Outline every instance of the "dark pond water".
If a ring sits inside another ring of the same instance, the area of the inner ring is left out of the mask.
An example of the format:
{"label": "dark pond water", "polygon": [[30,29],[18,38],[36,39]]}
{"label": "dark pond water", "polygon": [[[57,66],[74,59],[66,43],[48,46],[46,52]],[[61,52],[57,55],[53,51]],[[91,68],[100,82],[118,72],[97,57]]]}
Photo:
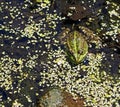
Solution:
{"label": "dark pond water", "polygon": [[[51,5],[44,3],[46,2],[40,3],[34,3],[35,0],[31,1],[27,0],[1,0],[0,3],[0,62],[0,104],[6,107],[15,107],[17,106],[12,106],[16,101],[20,103],[23,107],[37,107],[37,102],[42,92],[39,90],[45,89],[50,86],[46,85],[51,84],[50,81],[46,84],[40,85],[39,83],[41,82],[43,78],[40,74],[44,69],[46,73],[50,68],[44,65],[51,61],[50,67],[54,66],[53,59],[48,60],[49,52],[59,50],[59,48],[64,49],[64,46],[60,44],[59,39],[59,35],[63,30],[65,28],[69,28],[76,31],[78,25],[84,26],[90,29],[99,35],[101,39],[102,43],[102,47],[98,49],[95,48],[95,44],[90,44],[93,46],[89,48],[89,53],[93,53],[95,54],[100,53],[104,53],[104,57],[102,61],[102,65],[100,69],[111,75],[115,78],[120,76],[120,24],[119,26],[120,20],[120,5],[119,0],[114,1],[110,0],[112,3],[110,5],[109,0],[105,1],[106,0],[97,0],[95,3],[94,0],[90,0],[89,2],[86,0],[81,1],[77,0],[56,0],[50,1]],[[77,8],[75,10],[69,9],[73,7]],[[86,63],[84,62],[86,66],[88,63],[86,58]],[[112,14],[113,17],[109,16]],[[75,25],[74,29],[72,26]],[[70,16],[67,14],[72,14]],[[91,19],[94,21],[89,21]],[[117,28],[115,31],[115,27]]]}

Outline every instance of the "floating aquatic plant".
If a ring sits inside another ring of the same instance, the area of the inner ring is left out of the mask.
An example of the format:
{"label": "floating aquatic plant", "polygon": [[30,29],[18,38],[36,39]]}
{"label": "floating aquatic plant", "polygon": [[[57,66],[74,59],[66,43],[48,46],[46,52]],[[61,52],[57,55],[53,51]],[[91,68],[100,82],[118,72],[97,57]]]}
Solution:
{"label": "floating aquatic plant", "polygon": [[[78,95],[84,97],[86,106],[101,107],[113,107],[111,106],[119,107],[120,93],[119,87],[120,85],[119,75],[115,77],[115,78],[106,71],[106,69],[102,69],[103,58],[105,62],[111,61],[105,56],[111,54],[110,57],[113,62],[115,58],[117,59],[117,65],[119,62],[119,57],[118,57],[113,57],[117,55],[112,52],[112,55],[109,51],[101,52],[99,51],[104,51],[104,49],[98,50],[94,53],[88,53],[86,63],[82,63],[72,67],[67,61],[65,52],[62,48],[58,46],[58,41],[54,38],[60,31],[60,25],[62,18],[58,14],[56,10],[50,11],[50,5],[48,0],[38,0],[37,8],[33,9],[28,8],[33,3],[29,0],[16,1],[12,1],[1,0],[0,7],[1,17],[0,30],[2,31],[0,35],[0,87],[0,102],[1,100],[0,107],[9,106],[13,107],[18,106],[24,107],[31,106],[35,107],[36,97],[39,97],[42,92],[42,87],[58,86],[61,88],[65,89],[69,92],[74,96]],[[119,11],[120,9],[118,4],[112,2],[112,0],[107,0],[106,5],[106,9],[109,14],[109,24],[105,20],[105,15],[101,15],[101,11],[105,9],[98,9],[96,18],[101,21],[99,21],[100,30],[99,27],[96,32],[100,33],[105,30],[104,34],[101,36],[105,36],[105,38],[112,37],[112,41],[113,40],[119,43],[119,40],[116,35],[119,33]],[[93,7],[100,4],[94,0],[86,1],[82,0],[82,4],[88,3],[89,7]],[[90,29],[91,28],[86,18],[86,13],[84,14],[85,20],[79,20],[83,25],[87,25]],[[87,18],[93,23],[96,21],[94,17]],[[109,67],[111,71],[112,71],[108,62],[108,66],[104,65],[104,66]],[[50,48],[53,44],[55,47]],[[84,31],[82,26],[81,31]],[[43,61],[44,57],[47,59]],[[118,69],[120,73],[120,70],[118,65]],[[69,49],[75,50],[70,47]],[[106,46],[106,42],[105,44],[102,46]],[[101,3],[101,8],[103,5]],[[95,8],[91,10],[95,10]],[[92,11],[95,12],[96,15],[96,11]]]}

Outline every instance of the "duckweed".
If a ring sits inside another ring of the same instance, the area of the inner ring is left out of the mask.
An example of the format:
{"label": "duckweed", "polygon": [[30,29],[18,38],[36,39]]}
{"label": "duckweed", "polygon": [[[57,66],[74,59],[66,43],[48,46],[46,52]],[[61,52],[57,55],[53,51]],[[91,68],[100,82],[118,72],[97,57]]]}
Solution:
{"label": "duckweed", "polygon": [[[91,46],[86,59],[82,63],[75,66],[71,66],[67,61],[65,52],[63,48],[57,39],[57,34],[59,34],[61,30],[61,24],[65,17],[61,17],[57,10],[50,11],[50,0],[37,0],[38,3],[36,8],[31,9],[30,7],[33,3],[31,0],[17,1],[12,0],[10,1],[1,0],[0,7],[1,18],[0,25],[0,80],[0,107],[7,107],[9,106],[14,107],[18,106],[23,107],[31,106],[36,107],[36,101],[46,87],[57,86],[71,93],[74,97],[78,96],[82,96],[85,100],[85,105],[88,106],[99,107],[113,107],[111,106],[119,107],[120,93],[119,87],[120,83],[119,77],[120,67],[119,53],[118,53],[110,48],[107,43],[103,43],[99,49],[94,48],[94,46]],[[110,36],[113,41],[119,43],[119,40],[117,34],[119,34],[119,14],[120,6],[115,2],[111,0],[106,0],[106,6],[107,4],[106,10],[108,10],[109,20],[104,20],[105,16],[100,14],[100,10],[98,13],[98,17],[101,21],[100,26],[102,27],[94,29],[95,33],[100,34],[107,40]],[[93,22],[94,24],[95,20],[89,19],[85,23],[81,22],[85,26],[87,22],[88,27]],[[97,0],[89,0],[91,4],[91,2],[95,3]],[[82,3],[84,6],[85,1],[83,0]],[[117,72],[117,75],[113,74]]]}

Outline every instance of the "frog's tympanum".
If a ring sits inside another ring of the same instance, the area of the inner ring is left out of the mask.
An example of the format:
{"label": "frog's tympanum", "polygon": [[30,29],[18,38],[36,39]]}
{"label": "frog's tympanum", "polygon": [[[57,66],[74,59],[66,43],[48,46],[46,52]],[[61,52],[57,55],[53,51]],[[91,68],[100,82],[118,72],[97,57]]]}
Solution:
{"label": "frog's tympanum", "polygon": [[67,29],[62,33],[61,39],[62,37],[62,42],[64,42],[65,47],[67,54],[67,55],[71,62],[75,64],[79,64],[84,59],[88,52],[88,45],[86,41],[82,36],[82,34],[75,30],[71,32],[69,31],[71,30]]}

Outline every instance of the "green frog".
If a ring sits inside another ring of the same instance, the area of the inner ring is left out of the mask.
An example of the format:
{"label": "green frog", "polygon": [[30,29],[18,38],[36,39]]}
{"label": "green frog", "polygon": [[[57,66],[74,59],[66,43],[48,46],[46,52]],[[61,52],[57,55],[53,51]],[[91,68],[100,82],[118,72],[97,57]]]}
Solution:
{"label": "green frog", "polygon": [[67,46],[67,53],[70,59],[71,60],[75,63],[78,64],[79,63],[84,59],[88,52],[88,45],[86,41],[82,36],[80,32],[79,34],[79,32],[75,30],[76,31],[71,32],[67,38],[66,44]]}
{"label": "green frog", "polygon": [[[75,64],[79,64],[84,59],[88,52],[88,45],[85,39],[83,38],[81,33],[75,30],[71,32],[70,31],[69,29],[66,29],[61,38],[62,41],[61,41],[65,46],[66,51],[67,55],[71,62]],[[62,40],[63,39],[65,40]]]}
{"label": "green frog", "polygon": [[73,64],[78,64],[82,62],[86,56],[88,52],[88,45],[91,41],[91,43],[96,43],[97,45],[98,41],[97,43],[98,39],[96,35],[96,38],[94,34],[92,31],[85,27],[81,26],[78,27],[83,31],[81,32],[78,30],[70,30],[69,28],[65,28],[60,34],[59,37],[60,35],[60,40],[63,45],[64,43],[66,54],[67,52],[67,57],[69,58],[70,62],[75,63]]}

